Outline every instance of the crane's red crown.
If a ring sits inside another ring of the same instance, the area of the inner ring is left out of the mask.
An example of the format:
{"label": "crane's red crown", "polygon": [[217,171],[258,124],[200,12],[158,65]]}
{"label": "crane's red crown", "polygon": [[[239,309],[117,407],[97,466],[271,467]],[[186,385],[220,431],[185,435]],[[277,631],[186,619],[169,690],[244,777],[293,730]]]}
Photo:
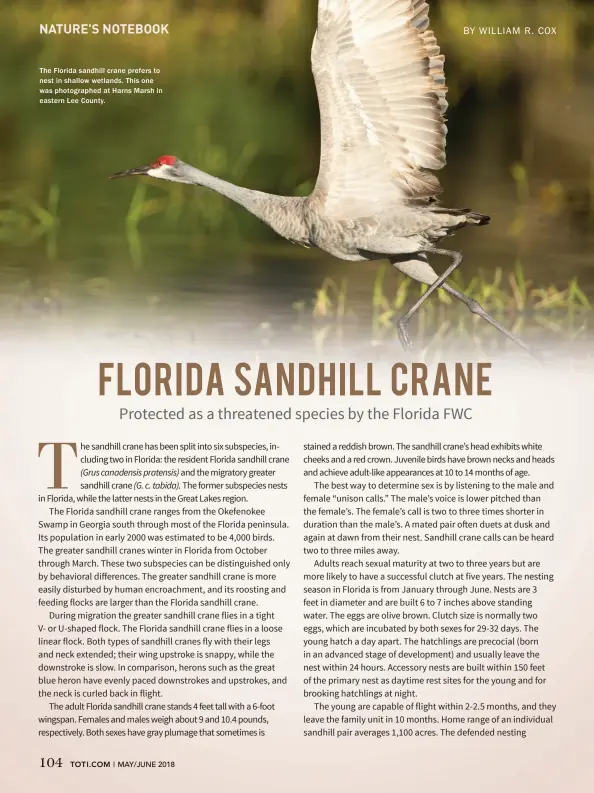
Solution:
{"label": "crane's red crown", "polygon": [[151,167],[156,168],[160,167],[164,165],[170,165],[168,166],[174,165],[177,161],[177,157],[170,155],[165,155],[160,157],[153,163]]}

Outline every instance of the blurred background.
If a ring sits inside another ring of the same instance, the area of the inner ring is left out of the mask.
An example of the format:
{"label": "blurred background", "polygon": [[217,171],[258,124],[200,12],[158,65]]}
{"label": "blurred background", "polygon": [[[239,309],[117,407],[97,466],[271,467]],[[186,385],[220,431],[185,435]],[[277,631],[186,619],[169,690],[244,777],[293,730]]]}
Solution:
{"label": "blurred background", "polygon": [[[70,314],[117,324],[135,323],[139,313],[167,328],[185,317],[207,323],[214,334],[314,334],[320,342],[338,332],[376,343],[394,340],[394,321],[420,290],[380,263],[351,265],[286,243],[238,207],[203,189],[148,180],[107,181],[110,173],[153,161],[159,155],[172,154],[216,175],[256,189],[285,194],[305,194],[313,188],[319,157],[319,118],[309,59],[317,8],[317,0],[26,0],[0,7],[0,304],[12,323],[28,324]],[[446,59],[448,90],[448,166],[440,172],[444,206],[469,206],[492,217],[491,226],[458,233],[448,244],[465,254],[457,283],[518,332],[552,334],[575,340],[592,328],[591,304],[594,296],[594,3],[568,0],[431,0],[431,21]],[[108,97],[106,106],[39,104],[39,67],[160,68],[156,81],[163,94]],[[441,296],[431,298],[416,330],[421,337],[475,335],[481,345],[499,341],[462,307]],[[169,23],[170,36],[40,35],[39,24],[72,23]],[[481,27],[556,27],[556,35],[478,35]],[[466,26],[478,28],[473,36],[463,34]]]}

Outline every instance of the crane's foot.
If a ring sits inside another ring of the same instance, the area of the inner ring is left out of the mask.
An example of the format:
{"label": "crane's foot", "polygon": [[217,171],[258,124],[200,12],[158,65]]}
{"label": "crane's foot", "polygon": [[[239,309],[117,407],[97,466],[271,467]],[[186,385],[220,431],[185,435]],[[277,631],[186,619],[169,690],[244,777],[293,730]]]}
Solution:
{"label": "crane's foot", "polygon": [[409,334],[409,321],[404,317],[397,321],[396,326],[397,331],[400,342],[402,346],[405,351],[410,352],[413,346]]}

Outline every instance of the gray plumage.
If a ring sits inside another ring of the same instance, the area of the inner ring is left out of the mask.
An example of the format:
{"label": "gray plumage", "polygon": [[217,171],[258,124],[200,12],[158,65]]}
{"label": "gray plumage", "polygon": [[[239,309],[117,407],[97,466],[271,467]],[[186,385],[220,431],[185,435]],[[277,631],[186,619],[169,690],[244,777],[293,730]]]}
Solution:
{"label": "gray plumage", "polygon": [[[437,198],[441,188],[433,171],[444,167],[446,130],[444,115],[447,108],[443,56],[430,28],[426,0],[319,0],[317,29],[312,48],[312,68],[320,107],[321,149],[319,172],[312,195],[304,198],[272,195],[230,184],[170,156],[161,157],[152,165],[120,172],[113,177],[142,174],[211,188],[243,206],[288,240],[301,245],[319,248],[340,259],[358,261],[387,258],[404,274],[431,286],[422,298],[398,323],[398,333],[405,347],[410,347],[407,329],[410,318],[430,293],[440,285],[526,350],[525,345],[474,302],[445,282],[461,260],[461,254],[438,247],[443,239],[464,226],[487,224],[489,217],[472,211],[440,208]],[[447,256],[454,260],[440,278],[427,260],[428,251]]]}

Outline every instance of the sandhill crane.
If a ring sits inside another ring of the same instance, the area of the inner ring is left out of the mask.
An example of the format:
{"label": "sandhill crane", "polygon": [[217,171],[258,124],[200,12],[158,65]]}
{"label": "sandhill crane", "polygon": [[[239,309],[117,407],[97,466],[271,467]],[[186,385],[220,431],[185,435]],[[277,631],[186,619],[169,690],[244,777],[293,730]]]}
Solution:
{"label": "sandhill crane", "polygon": [[[398,335],[405,349],[411,349],[408,328],[411,317],[435,289],[441,287],[529,353],[527,346],[489,314],[473,299],[451,286],[446,280],[462,262],[462,254],[438,246],[441,240],[464,226],[488,224],[489,217],[467,209],[449,209],[439,206],[436,197],[440,191],[438,179],[432,172],[445,166],[446,111],[444,57],[430,28],[426,0],[319,0],[317,28],[311,56],[321,115],[321,152],[319,172],[313,192],[306,198],[273,195],[240,187],[208,174],[170,155],[159,157],[154,163],[113,174],[112,178],[141,175],[207,187],[240,204],[288,240],[307,247],[317,247],[340,259],[358,261],[387,258],[399,271],[430,287],[397,324]],[[428,262],[427,253],[449,257],[451,263],[439,278]]]}

